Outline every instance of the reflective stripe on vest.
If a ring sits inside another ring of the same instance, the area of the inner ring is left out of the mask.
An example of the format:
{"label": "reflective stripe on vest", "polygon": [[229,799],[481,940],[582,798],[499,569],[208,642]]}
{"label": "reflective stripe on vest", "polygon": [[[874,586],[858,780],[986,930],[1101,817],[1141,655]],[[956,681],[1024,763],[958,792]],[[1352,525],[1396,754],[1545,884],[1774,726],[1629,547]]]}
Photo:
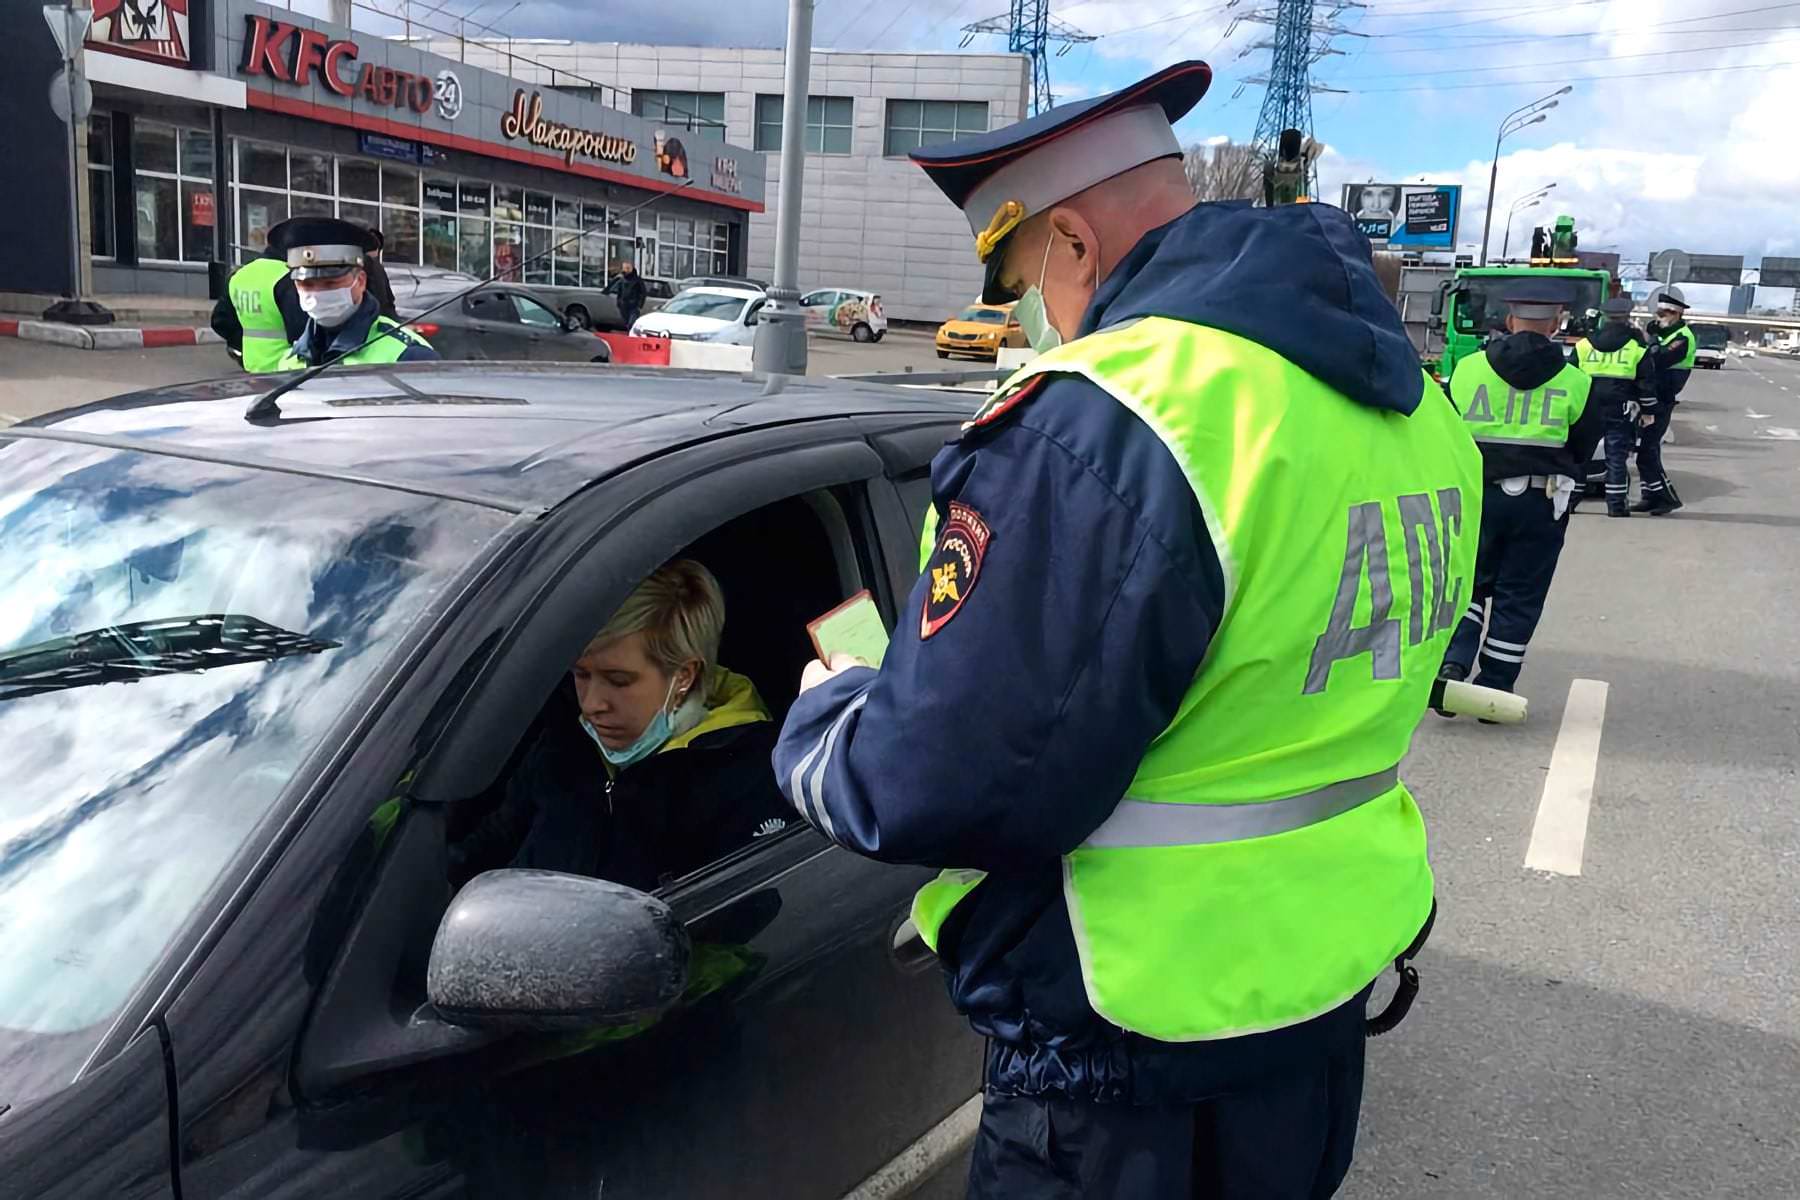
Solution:
{"label": "reflective stripe on vest", "polygon": [[[1431,908],[1433,889],[1419,810],[1393,770],[1408,749],[1451,634],[1470,597],[1481,502],[1481,460],[1464,424],[1422,372],[1418,406],[1409,416],[1352,402],[1265,347],[1231,334],[1165,318],[1149,318],[1074,341],[1038,358],[1002,386],[1002,394],[1045,372],[1083,375],[1157,434],[1193,488],[1225,580],[1225,616],[1168,727],[1151,743],[1114,813],[1063,861],[1064,894],[1090,1007],[1111,1024],[1163,1041],[1196,1041],[1244,1035],[1305,1021],[1350,999],[1413,941]],[[945,918],[982,880],[979,872],[945,872],[915,898],[913,921],[934,949]]]}
{"label": "reflective stripe on vest", "polygon": [[1558,448],[1567,442],[1569,427],[1583,414],[1591,388],[1591,378],[1578,368],[1566,365],[1552,379],[1536,388],[1520,390],[1507,383],[1494,369],[1483,351],[1462,358],[1452,375],[1450,397],[1478,443]]}
{"label": "reflective stripe on vest", "polygon": [[267,373],[283,369],[281,363],[290,348],[284,321],[275,296],[275,287],[289,273],[286,264],[276,259],[258,258],[250,261],[233,273],[228,283],[228,294],[243,331],[241,350],[243,366],[250,373]]}
{"label": "reflective stripe on vest", "polygon": [[1267,801],[1236,804],[1189,804],[1150,802],[1127,797],[1119,802],[1111,816],[1082,843],[1089,847],[1141,847],[1210,844],[1264,837],[1293,831],[1330,819],[1389,793],[1398,783],[1397,767],[1293,796]]}
{"label": "reflective stripe on vest", "polygon": [[1676,338],[1685,338],[1686,350],[1683,358],[1670,369],[1691,370],[1695,365],[1697,358],[1697,337],[1690,326],[1685,324],[1665,335],[1659,334],[1659,341],[1665,347],[1671,345]]}
{"label": "reflective stripe on vest", "polygon": [[1589,340],[1584,338],[1576,344],[1577,364],[1583,372],[1594,378],[1634,379],[1640,362],[1648,349],[1634,338],[1614,351],[1602,351],[1595,348]]}

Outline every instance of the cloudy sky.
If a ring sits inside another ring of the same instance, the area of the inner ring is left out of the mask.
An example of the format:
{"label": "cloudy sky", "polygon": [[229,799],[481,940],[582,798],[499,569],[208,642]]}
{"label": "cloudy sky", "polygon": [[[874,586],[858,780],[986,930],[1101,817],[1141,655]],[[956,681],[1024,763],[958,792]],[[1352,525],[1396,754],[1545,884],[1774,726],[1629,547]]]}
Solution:
{"label": "cloudy sky", "polygon": [[[1618,250],[1628,262],[1671,245],[1696,252],[1800,255],[1800,156],[1793,133],[1800,108],[1800,4],[1753,0],[1371,0],[1337,13],[1321,2],[1314,18],[1345,30],[1313,69],[1315,83],[1338,89],[1315,97],[1315,133],[1329,148],[1320,168],[1326,199],[1350,180],[1446,181],[1466,184],[1462,239],[1477,243],[1497,125],[1507,113],[1569,83],[1574,88],[1542,122],[1506,140],[1500,162],[1495,248],[1506,206],[1519,195],[1555,181],[1556,210],[1576,216],[1584,248]],[[1249,18],[1274,9],[1273,0],[1069,0],[1052,8],[1054,15],[1098,37],[1051,62],[1053,90],[1064,100],[1105,92],[1180,58],[1201,57],[1216,67],[1213,92],[1179,129],[1185,141],[1251,138],[1263,92],[1243,80],[1267,68],[1270,27]],[[784,38],[786,0],[664,0],[648,5],[598,5],[582,0],[447,0],[450,12],[472,10],[515,35],[672,44],[779,46]],[[947,50],[957,48],[962,25],[1006,11],[1004,0],[818,0],[814,43],[824,49]],[[975,47],[1002,48],[1000,38],[981,37]],[[1520,214],[1519,232],[1546,208]],[[446,0],[413,0],[416,10]],[[391,9],[402,0],[370,0]]]}

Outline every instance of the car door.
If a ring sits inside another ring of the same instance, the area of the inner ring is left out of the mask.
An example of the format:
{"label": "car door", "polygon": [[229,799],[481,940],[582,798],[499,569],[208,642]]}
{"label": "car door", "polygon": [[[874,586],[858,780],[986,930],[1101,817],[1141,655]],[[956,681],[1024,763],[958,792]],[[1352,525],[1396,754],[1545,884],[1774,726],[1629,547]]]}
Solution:
{"label": "car door", "polygon": [[801,296],[800,303],[805,312],[806,326],[809,332],[827,332],[834,331],[833,314],[841,296],[839,291],[828,289],[822,289]]}
{"label": "car door", "polygon": [[521,359],[529,357],[530,332],[522,327],[509,292],[503,289],[486,288],[466,297],[462,303],[462,321],[458,323],[463,335],[463,353],[454,356],[483,360]]}
{"label": "car door", "polygon": [[[932,872],[874,864],[835,847],[797,820],[660,890],[702,957],[726,966],[720,984],[644,1027],[579,1035],[498,1035],[442,1024],[424,1000],[425,965],[449,895],[446,866],[452,818],[498,783],[593,630],[641,577],[676,553],[704,554],[730,578],[725,658],[765,680],[771,705],[796,686],[807,613],[866,585],[891,623],[898,601],[895,584],[917,568],[888,561],[897,515],[883,460],[852,421],[831,419],[721,435],[599,483],[544,521],[522,517],[517,535],[437,614],[438,625],[368,714],[288,848],[258,876],[240,918],[218,935],[170,1012],[184,1200],[291,1195],[673,1198],[840,1198],[952,1116],[965,1125],[979,1082],[980,1044],[950,1007],[937,971],[906,923],[911,894]],[[772,511],[810,514],[828,561],[804,559],[804,540],[756,524]],[[778,672],[751,666],[789,645],[800,649]]]}
{"label": "car door", "polygon": [[523,293],[513,292],[508,294],[519,325],[525,334],[525,343],[520,357],[535,360],[560,361],[588,361],[593,358],[596,341],[590,331],[567,329],[562,317],[540,301]]}

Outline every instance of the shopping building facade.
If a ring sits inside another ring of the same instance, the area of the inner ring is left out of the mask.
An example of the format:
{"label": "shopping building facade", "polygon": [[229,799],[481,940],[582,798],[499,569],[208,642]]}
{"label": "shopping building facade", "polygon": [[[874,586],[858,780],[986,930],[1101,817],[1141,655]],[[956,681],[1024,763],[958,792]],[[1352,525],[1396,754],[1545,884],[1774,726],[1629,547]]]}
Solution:
{"label": "shopping building facade", "polygon": [[[388,261],[431,265],[534,282],[600,286],[632,260],[654,277],[741,273],[752,263],[753,221],[763,211],[764,155],[724,139],[683,151],[682,139],[654,120],[633,114],[624,92],[571,93],[514,78],[413,45],[246,0],[160,5],[158,24],[126,27],[131,10],[100,0],[84,58],[95,96],[78,155],[86,291],[208,296],[210,263],[236,264],[264,249],[269,228],[293,215],[337,215],[381,229]],[[21,286],[0,276],[0,291]]]}
{"label": "shopping building facade", "polygon": [[[969,53],[872,53],[818,50],[811,57],[799,280],[803,289],[836,285],[878,292],[890,319],[938,321],[977,296],[982,281],[966,220],[904,155],[915,148],[1012,124],[1028,114],[1029,60],[1022,55]],[[692,146],[745,145],[761,158],[766,187],[765,210],[749,217],[748,274],[767,279],[773,268],[783,106],[784,51],[777,49],[709,48],[535,40],[418,43],[576,97],[628,93],[630,110]]]}

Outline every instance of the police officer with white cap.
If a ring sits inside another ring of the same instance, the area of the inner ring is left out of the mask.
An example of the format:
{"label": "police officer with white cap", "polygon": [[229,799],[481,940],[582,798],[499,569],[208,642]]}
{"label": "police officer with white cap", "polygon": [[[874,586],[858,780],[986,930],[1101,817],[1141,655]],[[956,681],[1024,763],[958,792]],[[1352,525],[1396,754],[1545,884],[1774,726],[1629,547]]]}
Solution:
{"label": "police officer with white cap", "polygon": [[1545,279],[1518,281],[1508,295],[1507,333],[1456,364],[1449,395],[1481,450],[1485,485],[1473,598],[1459,622],[1440,675],[1465,681],[1479,658],[1479,685],[1513,691],[1534,631],[1541,616],[1564,540],[1569,513],[1586,464],[1604,431],[1602,405],[1589,403],[1591,380],[1552,339],[1561,327],[1568,285]]}
{"label": "police officer with white cap", "polygon": [[308,321],[303,331],[277,369],[292,370],[335,360],[347,365],[438,359],[438,355],[421,335],[382,315],[377,298],[369,289],[364,257],[379,249],[379,236],[359,224],[332,218],[297,218],[276,227],[282,238],[273,248],[284,255]]}
{"label": "police officer with white cap", "polygon": [[1654,294],[1655,320],[1648,332],[1655,361],[1655,396],[1644,401],[1638,437],[1637,461],[1641,496],[1630,510],[1662,517],[1684,506],[1664,468],[1660,449],[1672,419],[1673,411],[1689,379],[1697,357],[1697,337],[1684,320],[1688,306],[1679,288],[1665,285]]}
{"label": "police officer with white cap", "polygon": [[[969,1178],[973,1197],[1328,1197],[1349,1170],[1361,1096],[1366,1035],[1396,1024],[1418,983],[1409,961],[1435,910],[1421,816],[1397,773],[1470,586],[1481,461],[1462,420],[1423,371],[1351,216],[1329,205],[1197,204],[1172,127],[1208,90],[1210,68],[1184,61],[1122,90],[911,156],[967,216],[989,303],[1010,301],[1039,356],[1003,385],[934,463],[926,563],[877,670],[840,655],[809,667],[775,753],[776,777],[802,816],[839,845],[881,860],[943,868],[915,897],[910,920],[946,968],[953,1001],[987,1039],[984,1105]],[[1364,1010],[1373,983],[1390,965],[1402,970],[1402,1000],[1371,1020]]]}

